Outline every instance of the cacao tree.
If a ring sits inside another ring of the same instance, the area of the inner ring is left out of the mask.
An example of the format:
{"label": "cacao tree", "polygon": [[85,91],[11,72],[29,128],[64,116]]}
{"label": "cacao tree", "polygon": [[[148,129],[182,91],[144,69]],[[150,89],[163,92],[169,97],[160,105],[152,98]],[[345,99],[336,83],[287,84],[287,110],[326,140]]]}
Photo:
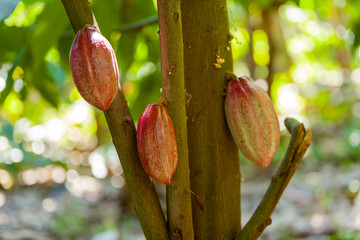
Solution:
{"label": "cacao tree", "polygon": [[[112,101],[110,107],[100,107],[104,112],[113,141],[123,168],[133,204],[144,233],[147,239],[182,239],[186,240],[197,239],[257,239],[264,230],[271,222],[271,215],[283,192],[297,168],[310,143],[311,131],[305,129],[302,124],[293,119],[286,119],[285,124],[292,136],[288,149],[279,168],[261,202],[248,222],[242,226],[241,222],[240,193],[240,185],[241,179],[238,149],[228,126],[224,110],[225,92],[229,79],[227,74],[232,71],[231,37],[229,33],[228,10],[225,0],[194,1],[190,0],[157,0],[161,57],[162,93],[166,101],[165,106],[174,126],[177,154],[177,167],[170,183],[166,189],[167,208],[165,218],[153,184],[143,167],[140,160],[137,146],[146,137],[142,131],[137,143],[135,124],[121,88],[113,84],[117,89],[116,95]],[[101,27],[97,23],[87,0],[62,0],[75,34],[88,25],[94,27],[100,32]],[[141,150],[140,157],[145,154],[145,159],[150,153]],[[267,112],[269,107],[265,104],[261,110]],[[249,129],[260,127],[250,123]],[[259,94],[259,99],[264,98]]]}

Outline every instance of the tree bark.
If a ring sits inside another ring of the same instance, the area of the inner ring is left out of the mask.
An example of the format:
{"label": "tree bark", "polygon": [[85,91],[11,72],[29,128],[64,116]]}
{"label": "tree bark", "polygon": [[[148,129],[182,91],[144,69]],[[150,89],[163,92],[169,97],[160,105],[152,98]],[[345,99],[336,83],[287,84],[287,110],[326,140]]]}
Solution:
{"label": "tree bark", "polygon": [[194,195],[193,206],[193,216],[195,239],[232,239],[241,231],[240,212],[240,172],[238,151],[227,126],[224,111],[224,91],[227,83],[225,77],[226,72],[232,72],[232,54],[231,56],[228,16],[228,11],[225,0],[212,0],[206,1],[184,0],[181,3],[184,50],[185,84],[189,99],[187,111],[188,142],[191,179],[191,187]]}
{"label": "tree bark", "polygon": [[173,122],[177,144],[178,156],[178,164],[171,183],[167,188],[167,208],[169,235],[171,239],[182,239],[190,240],[194,239],[192,216],[190,181],[190,174],[188,154],[188,147],[186,119],[185,96],[184,70],[183,55],[183,46],[181,17],[180,0],[175,0],[171,1],[165,0],[158,0],[158,9],[160,34],[161,56],[162,86],[162,91],[163,95],[167,101],[166,107]]}

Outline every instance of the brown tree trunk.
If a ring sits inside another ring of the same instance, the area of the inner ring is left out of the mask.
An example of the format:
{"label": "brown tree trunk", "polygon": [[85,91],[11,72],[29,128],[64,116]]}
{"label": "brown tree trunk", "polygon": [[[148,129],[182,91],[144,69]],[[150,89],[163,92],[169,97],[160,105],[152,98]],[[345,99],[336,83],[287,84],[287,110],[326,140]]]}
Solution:
{"label": "brown tree trunk", "polygon": [[240,216],[240,172],[238,151],[227,126],[224,111],[224,91],[226,84],[225,74],[232,71],[232,57],[230,49],[229,36],[228,11],[225,0],[212,0],[206,1],[184,0],[181,3],[184,49],[185,85],[189,101],[187,107],[188,142],[191,180],[191,188],[194,193],[193,204],[193,216],[195,239],[201,240],[218,239],[233,239],[241,230]]}

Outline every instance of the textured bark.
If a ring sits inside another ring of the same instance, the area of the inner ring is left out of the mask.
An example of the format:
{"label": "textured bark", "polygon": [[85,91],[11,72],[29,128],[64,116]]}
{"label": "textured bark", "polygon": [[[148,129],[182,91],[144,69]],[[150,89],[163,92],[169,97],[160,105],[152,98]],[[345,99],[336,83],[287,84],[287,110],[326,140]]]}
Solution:
{"label": "textured bark", "polygon": [[[95,18],[90,7],[90,3],[86,0],[76,1],[75,2],[70,0],[62,0],[63,5],[65,9],[72,26],[73,29],[75,33],[79,31],[80,29],[84,27],[85,24],[89,24],[99,29]],[[73,5],[77,3],[76,7]]]}
{"label": "textured bark", "polygon": [[178,239],[180,238],[188,240],[194,239],[192,216],[190,184],[190,174],[188,153],[185,98],[184,68],[183,57],[183,46],[180,1],[158,0],[158,9],[160,34],[161,56],[162,82],[162,92],[167,101],[166,106],[174,125],[178,152],[178,164],[171,185],[167,186],[167,209],[169,233],[171,239]]}
{"label": "textured bark", "polygon": [[233,239],[241,230],[240,218],[240,172],[238,151],[227,126],[224,111],[224,91],[226,84],[225,74],[232,71],[232,60],[229,39],[228,11],[225,0],[212,0],[206,1],[184,0],[181,3],[183,32],[184,52],[185,82],[187,94],[190,99],[187,110],[187,116],[189,156],[191,175],[191,188],[194,193],[193,210],[193,216],[195,239]]}

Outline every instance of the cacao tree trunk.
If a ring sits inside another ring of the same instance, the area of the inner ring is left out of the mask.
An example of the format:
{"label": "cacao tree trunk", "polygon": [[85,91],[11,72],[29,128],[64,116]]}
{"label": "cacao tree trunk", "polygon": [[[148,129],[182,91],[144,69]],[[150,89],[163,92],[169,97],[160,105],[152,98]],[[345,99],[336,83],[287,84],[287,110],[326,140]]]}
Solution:
{"label": "cacao tree trunk", "polygon": [[227,5],[225,0],[212,0],[206,1],[182,0],[181,5],[184,49],[184,69],[185,83],[188,99],[187,114],[188,139],[191,187],[194,195],[193,202],[193,218],[195,238],[199,240],[220,239],[233,239],[241,231],[240,212],[240,172],[238,151],[227,126],[224,111],[224,91],[226,84],[225,74],[232,71],[232,56],[230,48],[230,42]]}

